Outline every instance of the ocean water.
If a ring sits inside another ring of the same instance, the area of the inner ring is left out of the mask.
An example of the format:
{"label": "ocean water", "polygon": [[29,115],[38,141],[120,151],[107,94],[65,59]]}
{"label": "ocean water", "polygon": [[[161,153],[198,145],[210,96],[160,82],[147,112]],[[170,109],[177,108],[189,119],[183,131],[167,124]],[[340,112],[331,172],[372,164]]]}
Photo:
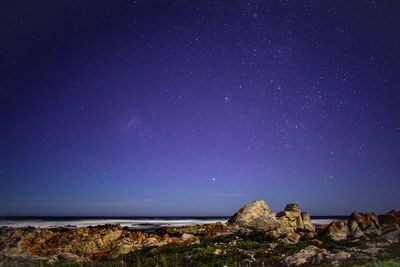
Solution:
{"label": "ocean water", "polygon": [[[71,228],[87,226],[94,226],[108,224],[119,224],[123,227],[127,227],[132,230],[138,230],[147,232],[151,232],[161,227],[179,227],[187,225],[192,225],[221,222],[227,222],[230,217],[0,217],[0,227],[27,227],[29,226],[37,228],[49,228],[64,227]],[[313,224],[318,225],[328,224],[334,220],[347,220],[348,217],[344,216],[311,216]]]}

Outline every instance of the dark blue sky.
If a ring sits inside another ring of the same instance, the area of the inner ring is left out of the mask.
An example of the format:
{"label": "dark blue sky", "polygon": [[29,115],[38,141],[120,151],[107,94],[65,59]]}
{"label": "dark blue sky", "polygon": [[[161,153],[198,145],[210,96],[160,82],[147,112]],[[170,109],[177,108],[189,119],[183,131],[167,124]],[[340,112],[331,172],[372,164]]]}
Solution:
{"label": "dark blue sky", "polygon": [[382,212],[400,208],[400,30],[400,1],[156,1],[5,1],[0,4],[0,215],[230,215],[248,201],[263,198],[274,211],[281,210],[286,203],[298,203],[313,215],[348,214],[354,210]]}

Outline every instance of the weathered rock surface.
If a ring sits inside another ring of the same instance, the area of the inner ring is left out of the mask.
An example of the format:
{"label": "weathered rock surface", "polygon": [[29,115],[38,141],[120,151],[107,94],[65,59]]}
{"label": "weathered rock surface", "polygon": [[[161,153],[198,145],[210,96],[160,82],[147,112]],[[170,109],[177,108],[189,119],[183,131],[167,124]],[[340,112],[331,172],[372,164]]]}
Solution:
{"label": "weathered rock surface", "polygon": [[400,242],[400,226],[397,224],[392,224],[390,225],[384,225],[384,229],[383,227],[381,233],[381,238],[392,243],[396,242]]}
{"label": "weathered rock surface", "polygon": [[275,240],[280,243],[288,245],[289,244],[295,244],[299,241],[301,236],[294,231],[293,228],[287,227],[281,227],[274,230],[267,232],[266,235],[269,239]]}
{"label": "weathered rock surface", "polygon": [[326,252],[326,250],[325,249],[321,249],[315,246],[308,246],[302,250],[297,253],[293,254],[293,255],[288,257],[284,260],[284,264],[288,266],[300,266],[308,263],[312,261],[312,259],[316,257],[318,253]]}
{"label": "weathered rock surface", "polygon": [[301,236],[295,231],[302,230],[302,235],[305,235],[304,231],[315,232],[315,228],[311,221],[310,215],[305,212],[301,213],[299,205],[295,204],[288,204],[283,211],[276,213],[271,213],[267,205],[264,201],[253,201],[242,208],[229,219],[227,232],[231,232],[235,230],[239,232],[246,233],[245,229],[249,229],[248,231],[264,232],[268,238],[275,239],[279,242],[285,244],[296,244],[299,240]]}
{"label": "weathered rock surface", "polygon": [[219,234],[228,230],[228,228],[227,224],[219,222],[215,223],[190,226],[178,227],[172,228],[174,227],[162,227],[157,230],[157,233],[161,235],[163,234],[176,235],[174,236],[185,234],[189,234],[201,236],[212,237],[219,235]]}
{"label": "weathered rock surface", "polygon": [[310,214],[306,212],[302,212],[301,215],[303,222],[304,226],[304,230],[311,232],[315,232],[315,230],[316,230],[314,225],[312,224]]}
{"label": "weathered rock surface", "polygon": [[393,210],[385,214],[381,215],[378,216],[378,220],[380,225],[382,226],[396,224],[400,224],[400,211],[397,211]]}
{"label": "weathered rock surface", "polygon": [[248,224],[247,227],[254,230],[259,231],[264,231],[264,232],[276,229],[280,227],[281,227],[281,225],[279,221],[273,216],[267,215],[269,216],[262,216],[255,219]]}
{"label": "weathered rock surface", "polygon": [[366,235],[374,234],[379,235],[381,231],[377,216],[373,213],[372,212],[366,213],[353,212],[348,220],[348,224],[349,228],[352,238],[360,238]]}
{"label": "weathered rock surface", "polygon": [[43,260],[49,263],[64,262],[84,262],[98,259],[104,257],[108,257],[114,259],[120,255],[146,247],[157,247],[172,243],[177,243],[190,244],[199,242],[199,237],[184,235],[180,238],[170,238],[167,234],[161,237],[157,235],[138,232],[133,233],[122,229],[120,225],[103,225],[94,227],[83,227],[72,229],[61,228],[47,229],[23,228],[0,228],[0,260],[7,259],[28,261],[33,260]]}
{"label": "weathered rock surface", "polygon": [[296,204],[287,204],[284,210],[276,214],[277,219],[283,227],[290,227],[294,229],[295,230],[302,230],[314,232],[315,228],[311,221],[310,215],[306,212],[300,213],[300,207]]}
{"label": "weathered rock surface", "polygon": [[304,249],[293,255],[288,257],[284,260],[284,264],[288,266],[314,265],[317,264],[326,263],[332,265],[338,265],[342,262],[350,258],[351,254],[347,252],[343,251],[339,251],[335,253],[331,253],[324,249],[319,248],[315,246],[309,246]]}
{"label": "weathered rock surface", "polygon": [[228,222],[230,224],[236,224],[240,226],[246,226],[252,221],[257,218],[263,216],[267,216],[271,214],[270,210],[268,206],[264,201],[260,200],[256,200],[247,204],[240,209],[231,217],[230,218]]}
{"label": "weathered rock surface", "polygon": [[350,231],[346,222],[344,221],[333,221],[333,222],[329,224],[322,227],[322,235],[324,235],[328,236],[334,240],[336,241],[343,240],[347,239],[350,234]]}

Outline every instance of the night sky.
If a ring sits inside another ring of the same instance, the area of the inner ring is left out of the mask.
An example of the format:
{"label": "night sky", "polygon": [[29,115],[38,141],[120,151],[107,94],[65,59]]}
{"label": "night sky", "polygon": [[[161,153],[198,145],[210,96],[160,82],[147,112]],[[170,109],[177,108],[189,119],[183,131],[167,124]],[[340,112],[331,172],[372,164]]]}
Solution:
{"label": "night sky", "polygon": [[230,215],[246,203],[256,199],[264,199],[273,211],[282,210],[287,203],[297,203],[312,215],[349,215],[353,210],[381,213],[400,208],[400,1],[242,1],[238,0],[160,1],[32,1],[4,0],[0,7],[0,215]]}

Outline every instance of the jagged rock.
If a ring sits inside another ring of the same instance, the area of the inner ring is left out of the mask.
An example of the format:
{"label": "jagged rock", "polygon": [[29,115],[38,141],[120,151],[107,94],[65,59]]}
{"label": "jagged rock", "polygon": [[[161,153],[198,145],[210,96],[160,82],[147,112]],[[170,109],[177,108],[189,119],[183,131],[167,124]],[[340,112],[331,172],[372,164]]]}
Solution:
{"label": "jagged rock", "polygon": [[400,224],[400,211],[397,211],[393,210],[385,214],[381,215],[378,216],[378,220],[380,225],[383,226],[385,225]]}
{"label": "jagged rock", "polygon": [[390,225],[384,225],[381,232],[381,238],[391,243],[398,242],[400,242],[400,226],[397,224],[392,224]]}
{"label": "jagged rock", "polygon": [[64,253],[57,255],[57,257],[58,261],[63,262],[67,261],[68,262],[86,262],[86,259],[83,258],[71,253]]}
{"label": "jagged rock", "polygon": [[193,235],[189,234],[183,234],[181,237],[181,239],[182,243],[187,244],[196,244],[200,243],[200,242],[199,238]]}
{"label": "jagged rock", "polygon": [[316,230],[314,225],[312,224],[310,214],[306,212],[302,212],[301,215],[303,221],[304,227],[303,229],[307,231],[314,232],[316,231],[314,230]]}
{"label": "jagged rock", "polygon": [[286,211],[293,212],[300,214],[300,208],[298,204],[287,204],[284,210]]}
{"label": "jagged rock", "polygon": [[[37,259],[43,256],[50,264],[60,260],[69,261],[68,256],[75,255],[81,259],[79,261],[99,259],[108,255],[113,254],[109,257],[117,257],[119,252],[124,253],[125,251],[139,248],[141,243],[150,237],[155,239],[154,245],[160,246],[168,243],[168,236],[164,236],[165,241],[160,237],[156,235],[149,235],[138,232],[132,233],[121,229],[121,225],[104,225],[93,227],[83,227],[71,229],[64,228],[44,229],[24,228],[14,229],[0,228],[0,258],[31,260]],[[152,245],[152,239],[147,241],[147,245]]]}
{"label": "jagged rock", "polygon": [[348,224],[352,238],[358,238],[362,237],[367,234],[375,234],[379,235],[380,233],[380,228],[377,216],[373,213],[369,212],[370,213],[365,213],[353,212],[348,220]]}
{"label": "jagged rock", "polygon": [[343,240],[347,239],[350,233],[350,231],[345,221],[334,221],[329,224],[322,227],[322,235],[324,235],[328,236],[334,240],[336,241]]}
{"label": "jagged rock", "polygon": [[304,235],[304,239],[309,240],[311,240],[317,237],[317,232],[308,232]]}
{"label": "jagged rock", "polygon": [[121,245],[112,251],[108,254],[108,258],[112,259],[116,259],[117,258],[121,255],[123,255],[131,252],[142,248],[142,246],[140,245],[132,245],[124,244],[122,245]]}
{"label": "jagged rock", "polygon": [[304,223],[301,216],[299,206],[296,204],[287,204],[284,210],[276,214],[276,217],[282,227],[290,227],[294,229],[295,230],[300,229],[304,229]]}
{"label": "jagged rock", "polygon": [[134,242],[139,243],[140,243],[147,238],[148,235],[144,233],[140,232],[136,232],[132,234],[131,233],[130,237]]}
{"label": "jagged rock", "polygon": [[325,251],[324,252],[317,253],[319,254],[311,261],[314,263],[319,264],[324,263],[328,263],[331,265],[338,265],[342,262],[350,258],[351,256],[351,254],[347,252],[343,251],[339,251],[335,253],[332,253]]}
{"label": "jagged rock", "polygon": [[207,224],[200,225],[188,226],[172,228],[173,227],[162,227],[157,230],[157,233],[161,235],[166,233],[171,235],[175,235],[190,234],[202,236],[213,237],[227,230],[228,230],[228,226],[224,223],[219,222],[215,223]]}
{"label": "jagged rock", "polygon": [[331,253],[324,249],[319,248],[315,246],[309,246],[304,249],[288,257],[284,260],[284,264],[288,266],[314,265],[316,264],[327,263],[331,265],[338,265],[342,262],[350,258],[351,254],[347,252],[341,251],[335,253]]}
{"label": "jagged rock", "polygon": [[218,222],[212,225],[204,231],[204,236],[210,238],[210,237],[214,237],[228,230],[228,229],[227,225],[223,223]]}
{"label": "jagged rock", "polygon": [[280,243],[285,244],[296,244],[299,240],[301,236],[298,234],[294,232],[293,228],[287,227],[281,227],[274,230],[272,230],[266,233],[266,237],[268,237],[270,239],[276,240]]}
{"label": "jagged rock", "polygon": [[264,201],[260,200],[256,200],[247,204],[240,209],[231,217],[230,218],[228,222],[230,224],[236,224],[240,226],[247,226],[250,222],[259,217],[268,215],[271,213],[269,208],[268,206]]}
{"label": "jagged rock", "polygon": [[249,228],[258,231],[269,231],[281,227],[281,225],[275,217],[271,216],[262,216],[260,217],[259,217],[250,222],[247,226]]}
{"label": "jagged rock", "polygon": [[147,247],[159,246],[160,239],[158,239],[155,237],[150,237],[146,238],[142,243],[142,246]]}
{"label": "jagged rock", "polygon": [[284,211],[277,213],[276,217],[278,221],[281,225],[283,227],[288,227],[292,228],[296,230],[297,228],[297,220],[300,216],[300,214],[296,212],[288,211]]}
{"label": "jagged rock", "polygon": [[309,246],[291,256],[290,256],[285,259],[284,259],[283,263],[288,266],[300,266],[306,264],[319,253],[323,252],[327,252],[326,251],[325,249],[321,249],[315,246]]}
{"label": "jagged rock", "polygon": [[296,229],[300,230],[304,230],[304,223],[301,215],[297,217],[296,220]]}

